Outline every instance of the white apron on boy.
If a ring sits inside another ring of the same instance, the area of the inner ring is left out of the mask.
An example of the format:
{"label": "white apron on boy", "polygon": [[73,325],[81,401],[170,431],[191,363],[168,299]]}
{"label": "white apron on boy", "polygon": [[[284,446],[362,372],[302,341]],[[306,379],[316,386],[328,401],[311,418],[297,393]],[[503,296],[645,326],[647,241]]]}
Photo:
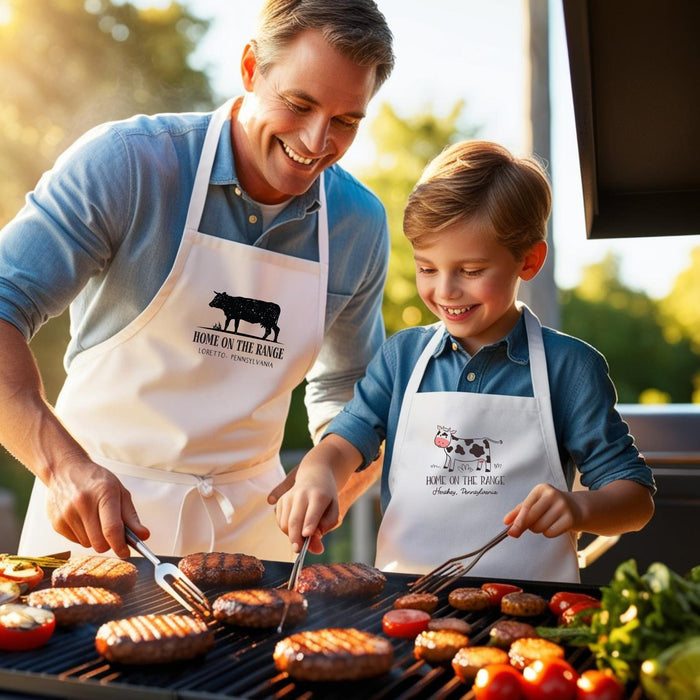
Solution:
{"label": "white apron on boy", "polygon": [[[528,308],[524,306],[534,398],[459,392],[417,392],[426,366],[444,334],[444,325],[439,326],[418,361],[407,386],[399,418],[395,446],[389,474],[390,501],[380,524],[375,565],[382,570],[424,574],[448,559],[477,549],[505,528],[501,519],[539,483],[547,482],[559,489],[567,490],[556,443],[541,326]],[[509,537],[487,552],[470,572],[469,576],[549,581],[579,582],[575,537],[569,534],[552,539],[528,531],[517,539]]]}
{"label": "white apron on boy", "polygon": [[[270,560],[290,561],[292,553],[288,538],[278,529],[273,508],[266,503],[267,493],[284,478],[279,453],[292,390],[301,381],[317,357],[323,338],[328,270],[328,229],[324,182],[321,176],[318,221],[319,262],[300,259],[202,233],[198,231],[219,137],[231,109],[231,101],[215,112],[208,128],[192,192],[183,238],[173,267],[155,298],[135,320],[113,337],[75,357],[57,403],[57,413],[93,460],[113,471],[131,493],[139,516],[152,533],[146,544],[157,554],[176,556],[198,551],[224,551],[248,553]],[[36,479],[19,547],[21,553],[38,555],[69,549],[75,553],[89,552],[53,532],[45,511],[46,488]]]}

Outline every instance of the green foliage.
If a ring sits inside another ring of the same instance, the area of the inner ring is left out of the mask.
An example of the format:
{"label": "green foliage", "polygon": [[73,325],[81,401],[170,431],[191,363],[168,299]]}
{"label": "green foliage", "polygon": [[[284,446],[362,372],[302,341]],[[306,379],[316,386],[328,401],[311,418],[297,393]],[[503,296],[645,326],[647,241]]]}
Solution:
{"label": "green foliage", "polygon": [[679,274],[670,293],[660,304],[661,310],[664,315],[668,335],[673,338],[684,335],[692,340],[695,352],[700,354],[700,302],[700,251],[700,247],[696,247],[691,254],[691,263],[688,268]]}
{"label": "green foliage", "polygon": [[[41,174],[69,144],[89,128],[104,121],[118,119],[139,112],[181,111],[212,107],[212,94],[207,75],[188,66],[188,58],[208,24],[186,12],[176,1],[164,10],[140,10],[128,3],[118,4],[105,0],[6,0],[10,21],[0,26],[0,226],[16,214],[27,191],[32,189]],[[40,367],[48,399],[53,403],[65,377],[61,360],[68,340],[68,319],[66,314],[46,324],[31,343]],[[0,485],[15,493],[17,516],[23,518],[33,478],[30,473],[0,447]]]}
{"label": "green foliage", "polygon": [[148,112],[188,110],[211,105],[212,95],[207,75],[189,67],[187,60],[208,24],[190,15],[175,1],[163,10],[140,10],[128,3],[118,5],[108,0],[36,0],[6,0],[11,20],[0,26],[0,74],[2,82],[0,107],[0,223],[9,220],[17,211],[24,195],[66,147],[89,128],[104,121],[122,118],[137,112]]}
{"label": "green foliage", "polygon": [[670,321],[661,313],[660,304],[643,293],[627,289],[618,279],[619,262],[610,255],[601,262],[586,268],[581,284],[573,290],[561,291],[562,331],[586,341],[598,349],[607,359],[620,403],[638,403],[642,395],[660,397],[666,394],[674,404],[691,402],[693,394],[693,378],[700,368],[700,360],[687,336],[676,334],[674,341],[669,341],[666,329]]}
{"label": "green foliage", "polygon": [[389,335],[406,326],[430,323],[435,320],[431,313],[425,308],[416,291],[412,248],[403,235],[403,213],[408,196],[421,174],[426,164],[448,145],[462,139],[473,137],[475,129],[457,126],[465,103],[459,100],[447,116],[439,117],[430,113],[419,113],[406,118],[399,116],[389,104],[382,104],[378,115],[371,127],[376,153],[375,161],[359,174],[361,180],[378,195],[386,207],[391,238],[391,259],[383,306],[384,318]]}

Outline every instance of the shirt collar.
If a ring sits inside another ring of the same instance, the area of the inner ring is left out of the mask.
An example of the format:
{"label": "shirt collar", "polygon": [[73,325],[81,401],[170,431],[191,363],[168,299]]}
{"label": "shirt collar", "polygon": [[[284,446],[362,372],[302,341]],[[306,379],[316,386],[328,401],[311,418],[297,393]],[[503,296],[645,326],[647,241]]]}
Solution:
{"label": "shirt collar", "polygon": [[[224,186],[236,185],[241,188],[237,175],[231,137],[231,122],[229,118],[222,128],[210,177],[210,184]],[[306,193],[295,198],[294,202],[290,204],[288,211],[290,215],[301,216],[314,212],[320,207],[320,184],[318,178]]]}
{"label": "shirt collar", "polygon": [[[526,365],[529,360],[529,349],[524,315],[521,313],[517,323],[506,337],[481,349],[481,351],[494,350],[500,346],[506,345],[506,355],[512,362],[522,365]],[[433,354],[433,358],[437,358],[442,354],[452,350],[452,344],[457,342],[444,328],[442,337]],[[467,354],[461,346],[460,351]]]}

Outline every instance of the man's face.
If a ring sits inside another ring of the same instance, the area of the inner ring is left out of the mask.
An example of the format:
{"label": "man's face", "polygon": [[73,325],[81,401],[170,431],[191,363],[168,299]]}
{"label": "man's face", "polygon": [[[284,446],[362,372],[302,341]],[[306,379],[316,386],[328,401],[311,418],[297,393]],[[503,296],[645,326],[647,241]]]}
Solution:
{"label": "man's face", "polygon": [[246,93],[238,117],[233,124],[233,133],[237,172],[244,190],[255,200],[264,203],[275,203],[306,192],[321,172],[341,158],[353,141],[374,89],[376,69],[356,65],[327,44],[320,34],[314,31],[306,31],[298,36],[286,50],[279,61],[263,76],[259,69],[252,47],[246,47],[242,62],[243,80]]}

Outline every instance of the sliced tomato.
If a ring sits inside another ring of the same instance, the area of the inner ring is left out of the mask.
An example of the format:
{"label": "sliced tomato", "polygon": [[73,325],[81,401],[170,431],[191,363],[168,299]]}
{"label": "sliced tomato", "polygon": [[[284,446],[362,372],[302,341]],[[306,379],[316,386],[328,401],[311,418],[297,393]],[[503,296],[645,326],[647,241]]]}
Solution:
{"label": "sliced tomato", "polygon": [[430,614],[424,611],[413,609],[394,609],[387,612],[382,619],[382,630],[389,636],[405,638],[411,638],[416,636],[426,629],[431,618]]}
{"label": "sliced tomato", "polygon": [[12,651],[20,651],[34,649],[46,644],[54,632],[55,626],[55,615],[50,611],[26,605],[14,603],[0,605],[0,649]]}
{"label": "sliced tomato", "polygon": [[589,669],[581,674],[577,682],[577,689],[576,700],[623,700],[625,690],[623,686],[610,670]]}
{"label": "sliced tomato", "polygon": [[561,591],[554,594],[549,601],[549,610],[559,618],[565,610],[573,604],[579,602],[599,603],[598,599],[590,595],[578,592]]}
{"label": "sliced tomato", "polygon": [[555,659],[545,660],[537,659],[524,668],[522,673],[524,696],[527,700],[576,700],[578,673],[565,659]]}
{"label": "sliced tomato", "polygon": [[490,664],[478,670],[472,687],[476,700],[523,700],[522,680],[519,672],[509,664]]}
{"label": "sliced tomato", "polygon": [[43,580],[44,575],[44,571],[38,566],[29,562],[25,562],[20,560],[11,562],[6,560],[0,564],[0,578],[16,582],[22,586],[24,592],[30,591]]}
{"label": "sliced tomato", "polygon": [[490,582],[482,584],[481,589],[488,593],[491,601],[491,605],[496,606],[500,605],[501,600],[504,595],[511,593],[518,593],[524,591],[521,587],[511,584]]}
{"label": "sliced tomato", "polygon": [[[565,626],[569,626],[576,623],[581,623],[586,625],[590,624],[594,612],[601,607],[600,601],[595,600],[594,602],[590,601],[580,601],[574,603],[564,610],[559,619],[559,624]],[[584,611],[591,611],[585,614]]]}

